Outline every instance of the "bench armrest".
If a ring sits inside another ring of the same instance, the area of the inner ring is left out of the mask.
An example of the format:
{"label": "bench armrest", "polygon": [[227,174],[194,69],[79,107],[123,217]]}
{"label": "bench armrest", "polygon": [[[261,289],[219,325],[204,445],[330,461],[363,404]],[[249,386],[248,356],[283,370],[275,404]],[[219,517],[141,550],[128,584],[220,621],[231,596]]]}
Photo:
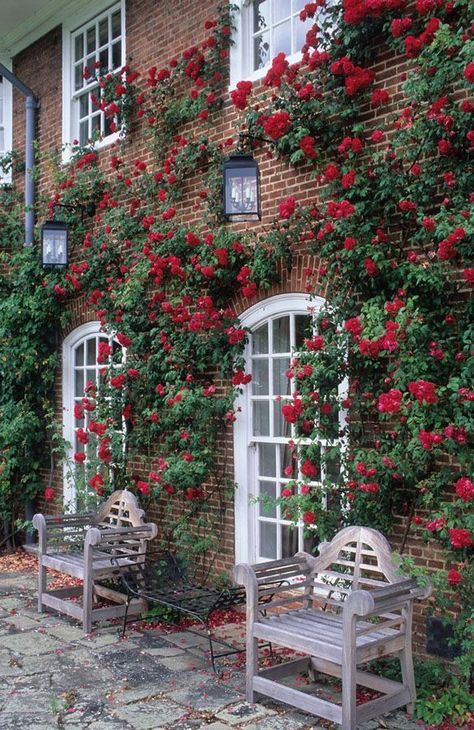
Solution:
{"label": "bench armrest", "polygon": [[39,544],[39,551],[41,555],[48,552],[48,542],[77,543],[79,539],[83,543],[86,529],[95,524],[95,515],[91,513],[74,514],[70,513],[51,516],[38,513],[33,516],[33,526],[38,530]]}
{"label": "bench armrest", "polygon": [[354,590],[348,596],[343,607],[343,614],[348,617],[353,616],[368,617],[366,616],[377,615],[395,610],[416,599],[422,600],[426,598],[431,594],[432,586],[429,580],[425,586],[420,587],[415,579],[406,579],[372,591],[362,590]]}

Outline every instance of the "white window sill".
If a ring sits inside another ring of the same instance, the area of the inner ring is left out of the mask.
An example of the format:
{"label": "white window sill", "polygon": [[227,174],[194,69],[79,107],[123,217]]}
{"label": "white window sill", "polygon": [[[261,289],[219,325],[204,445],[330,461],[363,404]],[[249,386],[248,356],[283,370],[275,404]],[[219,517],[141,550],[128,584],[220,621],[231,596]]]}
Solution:
{"label": "white window sill", "polygon": [[[124,133],[119,131],[100,139],[90,146],[90,151],[99,151],[111,146],[124,138]],[[63,143],[62,164],[68,164],[71,160],[72,156],[71,143],[69,142]]]}
{"label": "white window sill", "polygon": [[[228,90],[229,93],[237,88],[237,84],[241,81],[248,81],[255,82],[265,77],[271,67],[272,61],[271,61],[263,67],[256,70],[240,78],[234,78],[231,73],[231,81]],[[286,59],[290,65],[290,66],[301,61],[302,57],[302,53],[300,51],[286,57]]]}

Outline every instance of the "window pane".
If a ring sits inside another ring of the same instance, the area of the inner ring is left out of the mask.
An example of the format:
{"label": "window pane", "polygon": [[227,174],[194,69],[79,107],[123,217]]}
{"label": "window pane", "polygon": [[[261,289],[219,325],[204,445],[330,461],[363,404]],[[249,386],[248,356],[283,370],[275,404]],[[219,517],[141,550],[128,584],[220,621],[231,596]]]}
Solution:
{"label": "window pane", "polygon": [[270,27],[271,21],[270,13],[271,11],[271,0],[254,0],[253,4],[254,14],[254,19],[253,32],[266,29],[266,28]]}
{"label": "window pane", "polygon": [[273,33],[273,45],[272,52],[273,58],[282,52],[287,55],[290,55],[292,51],[291,46],[291,24],[289,20],[275,27]]}
{"label": "window pane", "polygon": [[295,45],[292,52],[296,52],[300,51],[306,40],[306,35],[312,26],[313,22],[312,19],[307,19],[304,23],[299,20],[299,18],[296,18],[294,23],[295,27]]}
{"label": "window pane", "polygon": [[88,93],[84,93],[86,94],[82,94],[79,98],[79,116],[81,119],[87,116],[89,112],[88,103],[89,97]]}
{"label": "window pane", "polygon": [[311,318],[307,315],[295,315],[295,346],[296,350],[300,350],[304,343],[304,339],[310,336],[310,326]]}
{"label": "window pane", "polygon": [[99,114],[98,114],[94,116],[93,116],[91,120],[91,136],[93,137],[95,132],[96,133],[100,132],[100,130],[101,115]]}
{"label": "window pane", "polygon": [[114,39],[121,35],[121,14],[119,10],[112,15],[111,21],[112,37]]}
{"label": "window pane", "polygon": [[284,358],[273,358],[273,395],[290,395],[291,391],[291,380],[285,375],[289,368],[290,362],[288,357]]}
{"label": "window pane", "polygon": [[269,559],[273,559],[277,557],[276,544],[276,524],[260,522],[260,557],[264,557]]}
{"label": "window pane", "polygon": [[307,0],[293,0],[293,9],[295,12],[299,11],[303,9],[307,3]]}
{"label": "window pane", "polygon": [[74,46],[74,60],[77,61],[83,58],[84,52],[83,34],[81,33],[75,37]]}
{"label": "window pane", "polygon": [[88,127],[88,121],[85,121],[80,123],[79,135],[79,142],[82,146],[86,144],[89,136]]}
{"label": "window pane", "polygon": [[269,62],[270,58],[270,48],[269,33],[266,33],[262,36],[258,36],[254,38],[254,70],[264,67]]}
{"label": "window pane", "polygon": [[[259,481],[259,495],[262,497],[267,497],[273,500],[276,498],[276,483],[274,482]],[[259,505],[259,512],[261,516],[268,517],[276,518],[276,504],[267,504],[260,502]]]}
{"label": "window pane", "polygon": [[291,3],[286,0],[273,0],[273,23],[276,23],[285,18],[289,18],[291,11]]}
{"label": "window pane", "polygon": [[4,149],[5,145],[4,136],[4,132],[3,128],[0,128],[0,151],[1,153]]}
{"label": "window pane", "polygon": [[281,353],[290,352],[290,318],[287,316],[273,320],[273,353]]}
{"label": "window pane", "polygon": [[97,357],[96,342],[95,338],[87,340],[87,365],[95,366],[97,362]]}
{"label": "window pane", "polygon": [[304,545],[303,549],[310,554],[315,554],[319,545],[319,541],[316,530],[307,530],[304,539]]}
{"label": "window pane", "polygon": [[106,48],[99,52],[99,59],[101,71],[108,70],[110,65],[109,60],[109,52],[108,48]]}
{"label": "window pane", "polygon": [[108,17],[102,19],[99,23],[99,46],[105,45],[108,41]]}
{"label": "window pane", "polygon": [[87,53],[93,52],[96,48],[96,30],[95,25],[90,28],[87,31],[86,37]]}
{"label": "window pane", "polygon": [[94,367],[94,369],[86,369],[86,386],[87,384],[88,383],[92,383],[96,384],[97,382],[97,371]]}
{"label": "window pane", "polygon": [[269,376],[268,371],[269,367],[269,363],[267,359],[263,360],[253,360],[252,377],[252,393],[255,395],[269,395]]}
{"label": "window pane", "polygon": [[269,435],[269,406],[268,402],[253,402],[253,436],[265,436]]}
{"label": "window pane", "polygon": [[282,525],[280,529],[281,529],[281,542],[282,558],[290,557],[294,556],[297,551],[298,553],[298,529],[286,525]]}
{"label": "window pane", "polygon": [[119,41],[112,46],[112,68],[115,69],[119,68],[122,64],[121,53],[121,42]]}
{"label": "window pane", "polygon": [[272,444],[258,444],[259,458],[259,474],[262,476],[276,477],[276,461],[275,446]]}
{"label": "window pane", "polygon": [[268,353],[268,325],[266,324],[256,329],[252,334],[252,350],[253,354],[263,354]]}
{"label": "window pane", "polygon": [[84,363],[84,346],[82,343],[80,346],[76,348],[75,353],[75,364],[78,366],[82,366]]}
{"label": "window pane", "polygon": [[84,69],[82,63],[76,66],[75,65],[74,74],[74,86],[75,90],[81,89],[84,81],[83,72]]}

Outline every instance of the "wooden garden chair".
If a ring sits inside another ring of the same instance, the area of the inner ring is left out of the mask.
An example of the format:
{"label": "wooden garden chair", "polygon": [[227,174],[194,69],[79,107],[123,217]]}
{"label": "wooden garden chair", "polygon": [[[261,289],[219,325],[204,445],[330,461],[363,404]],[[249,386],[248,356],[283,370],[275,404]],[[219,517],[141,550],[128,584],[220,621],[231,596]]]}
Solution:
{"label": "wooden garden chair", "polygon": [[[253,703],[255,691],[342,725],[343,730],[356,730],[360,723],[403,706],[412,712],[416,698],[411,643],[413,601],[429,597],[431,586],[419,587],[416,581],[402,575],[385,538],[375,530],[363,527],[349,527],[340,531],[331,542],[320,544],[318,558],[302,552],[291,558],[261,563],[256,566],[241,564],[233,569],[236,582],[245,586],[247,595],[247,659],[246,698]],[[280,677],[309,670],[342,678],[342,705],[294,689],[279,682]],[[289,648],[306,656],[266,669],[258,670],[257,643],[259,638]],[[396,682],[376,675],[359,666],[387,655],[396,655],[401,662],[402,682]],[[266,589],[261,587],[269,580],[289,581],[271,590],[274,595],[271,602],[266,604],[266,616],[259,610],[259,600]],[[356,684],[368,687],[383,695],[362,705],[356,706]]]}
{"label": "wooden garden chair", "polygon": [[[33,517],[33,524],[39,534],[38,557],[38,611],[42,613],[45,607],[49,607],[82,621],[85,634],[91,631],[93,622],[123,615],[126,609],[127,596],[115,588],[101,583],[116,580],[119,576],[118,566],[144,558],[148,543],[157,533],[157,525],[144,522],[144,512],[139,507],[135,496],[127,490],[121,490],[113,493],[97,512],[51,516],[38,513]],[[82,586],[73,586],[47,590],[47,568],[84,581]],[[136,601],[127,608],[134,613],[141,613],[145,607],[144,602]],[[113,602],[113,606],[94,607],[98,596]],[[75,600],[82,595],[82,602]]]}

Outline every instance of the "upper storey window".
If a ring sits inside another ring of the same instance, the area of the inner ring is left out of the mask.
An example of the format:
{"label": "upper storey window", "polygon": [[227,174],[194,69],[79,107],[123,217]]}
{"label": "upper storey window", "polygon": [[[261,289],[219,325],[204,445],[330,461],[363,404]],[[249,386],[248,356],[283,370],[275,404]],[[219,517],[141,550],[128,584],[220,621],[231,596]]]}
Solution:
{"label": "upper storey window", "polygon": [[[12,136],[11,103],[11,84],[0,75],[0,159],[7,153],[11,151],[12,145],[11,134]],[[9,169],[4,169],[0,164],[0,184],[4,184],[10,182],[10,173]]]}
{"label": "upper storey window", "polygon": [[282,52],[290,58],[298,54],[305,42],[306,34],[313,24],[313,20],[301,21],[299,15],[308,0],[241,0],[240,9],[235,18],[236,31],[234,39],[235,43],[231,52],[231,85],[235,85],[240,79],[255,79],[261,77],[273,58]]}
{"label": "upper storey window", "polygon": [[101,91],[97,81],[97,74],[105,74],[111,71],[119,71],[125,63],[125,24],[124,1],[122,0],[68,33],[67,42],[68,51],[64,76],[66,85],[65,94],[67,109],[65,109],[65,142],[76,140],[82,145],[88,142],[101,140],[112,141],[116,138],[116,133],[110,125],[113,120],[105,115],[94,101],[99,100]]}

